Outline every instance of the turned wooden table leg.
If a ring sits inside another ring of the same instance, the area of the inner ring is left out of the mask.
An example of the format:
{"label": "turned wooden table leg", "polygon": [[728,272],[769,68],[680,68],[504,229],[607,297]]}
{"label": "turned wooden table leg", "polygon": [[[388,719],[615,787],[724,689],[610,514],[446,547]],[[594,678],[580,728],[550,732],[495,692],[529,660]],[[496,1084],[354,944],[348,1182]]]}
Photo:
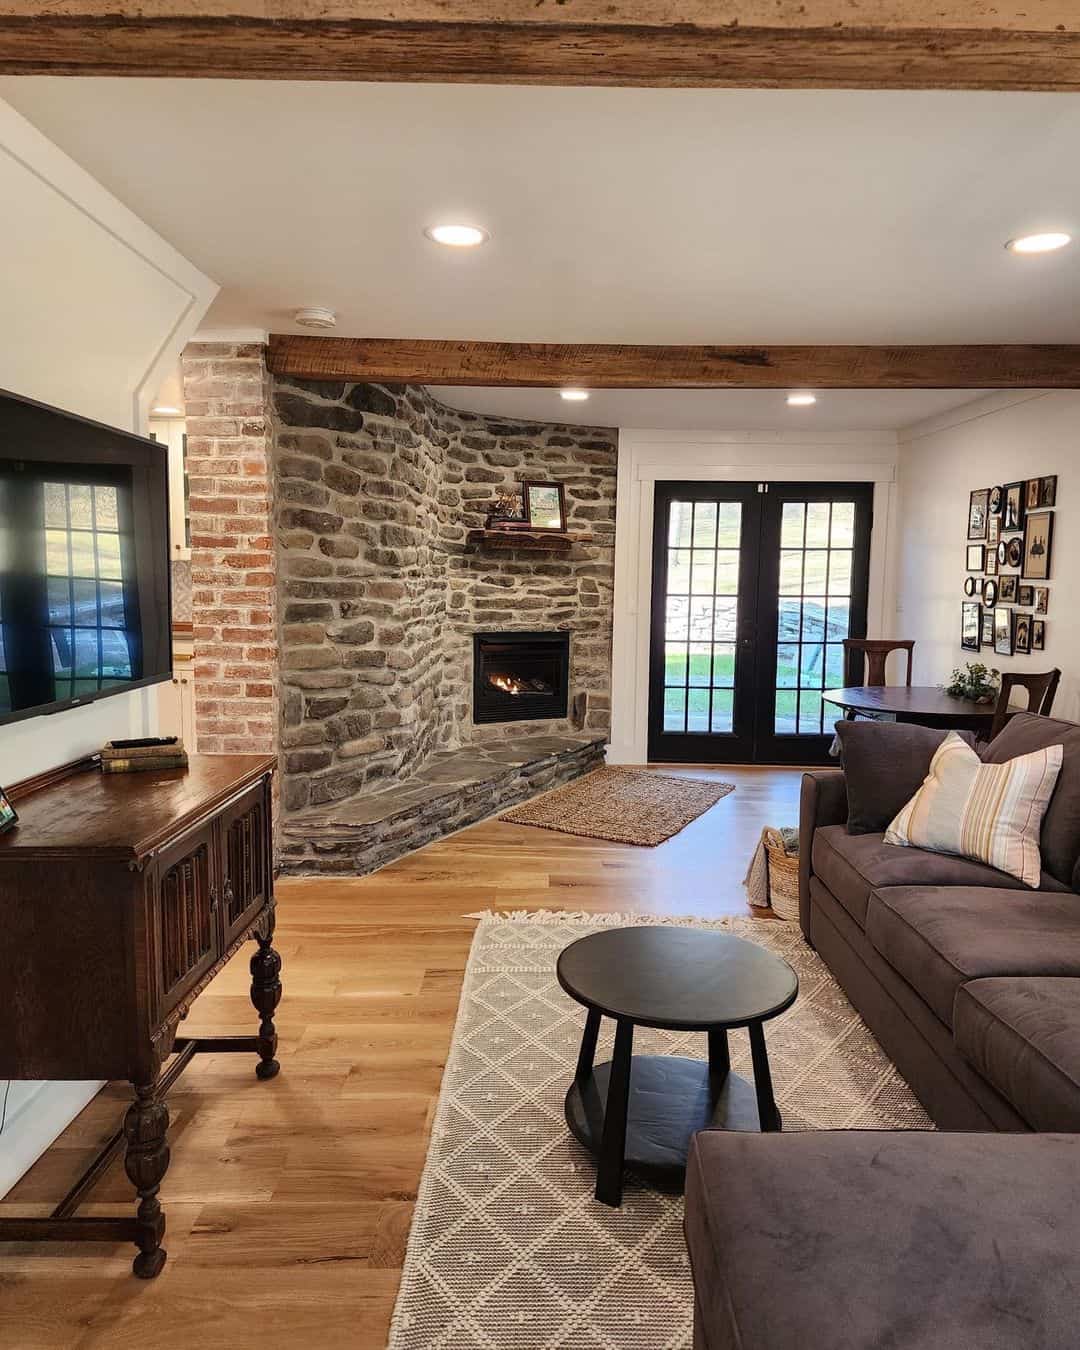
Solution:
{"label": "turned wooden table leg", "polygon": [[135,1240],[140,1250],[133,1263],[133,1272],[140,1278],[151,1279],[159,1274],[166,1260],[166,1251],[160,1246],[165,1230],[165,1217],[158,1199],[160,1184],[168,1167],[170,1155],[167,1139],[169,1118],[167,1105],[156,1098],[156,1081],[135,1085],[135,1100],[124,1115],[123,1130],[126,1141],[125,1171],[137,1191],[139,1200],[136,1217],[138,1231]]}
{"label": "turned wooden table leg", "polygon": [[260,1015],[259,1030],[256,1045],[260,1060],[256,1068],[257,1076],[264,1081],[277,1075],[281,1066],[275,1057],[278,1041],[273,1015],[281,999],[282,987],[280,979],[281,955],[273,948],[274,916],[271,910],[266,924],[265,933],[256,932],[255,937],[258,947],[250,962],[252,981],[250,994],[253,1005]]}

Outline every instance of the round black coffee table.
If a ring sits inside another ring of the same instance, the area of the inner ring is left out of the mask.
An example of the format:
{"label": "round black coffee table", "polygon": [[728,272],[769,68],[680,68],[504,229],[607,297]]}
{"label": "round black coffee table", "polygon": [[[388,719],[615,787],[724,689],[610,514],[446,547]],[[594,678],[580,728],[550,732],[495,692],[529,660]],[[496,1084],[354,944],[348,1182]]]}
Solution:
{"label": "round black coffee table", "polygon": [[[567,1125],[578,1140],[598,1157],[596,1199],[613,1206],[621,1205],[624,1165],[662,1185],[682,1185],[690,1138],[706,1126],[775,1132],[782,1127],[774,1099],[762,1023],[790,1008],[798,993],[798,978],[788,963],[755,944],[726,933],[674,927],[619,928],[582,938],[562,951],[556,967],[560,986],[588,1010],[575,1078],[564,1100]],[[632,1056],[634,1026],[708,1033],[708,1062],[673,1056]],[[748,1027],[754,1075],[753,1086],[730,1070],[727,1029]],[[601,1017],[617,1021],[612,1061],[593,1067]]]}

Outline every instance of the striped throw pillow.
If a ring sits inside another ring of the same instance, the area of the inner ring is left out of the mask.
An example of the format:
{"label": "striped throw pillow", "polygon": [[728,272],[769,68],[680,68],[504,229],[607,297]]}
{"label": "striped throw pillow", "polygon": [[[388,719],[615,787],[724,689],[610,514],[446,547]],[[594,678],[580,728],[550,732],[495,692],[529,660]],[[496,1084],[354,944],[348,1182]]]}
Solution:
{"label": "striped throw pillow", "polygon": [[950,733],[933,756],[925,782],[889,826],[884,837],[887,843],[962,856],[989,864],[1036,889],[1041,879],[1040,828],[1062,765],[1062,745],[1050,746],[999,764],[984,764],[958,734]]}

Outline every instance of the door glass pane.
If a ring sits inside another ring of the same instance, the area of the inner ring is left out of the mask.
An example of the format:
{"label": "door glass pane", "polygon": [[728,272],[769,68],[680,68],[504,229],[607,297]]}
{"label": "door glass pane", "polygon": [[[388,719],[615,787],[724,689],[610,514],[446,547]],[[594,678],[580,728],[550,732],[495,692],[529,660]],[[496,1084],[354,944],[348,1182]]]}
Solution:
{"label": "door glass pane", "polygon": [[775,697],[775,735],[821,735],[824,721],[822,691],[844,685],[843,639],[849,635],[854,556],[855,502],[787,501],[781,507],[778,599],[779,617]]}
{"label": "door glass pane", "polygon": [[742,510],[740,502],[678,501],[669,504],[667,538],[663,692],[663,732],[682,734],[732,734]]}
{"label": "door glass pane", "polygon": [[713,733],[722,734],[730,734],[733,729],[733,689],[714,689],[713,694],[711,720],[711,729]]}

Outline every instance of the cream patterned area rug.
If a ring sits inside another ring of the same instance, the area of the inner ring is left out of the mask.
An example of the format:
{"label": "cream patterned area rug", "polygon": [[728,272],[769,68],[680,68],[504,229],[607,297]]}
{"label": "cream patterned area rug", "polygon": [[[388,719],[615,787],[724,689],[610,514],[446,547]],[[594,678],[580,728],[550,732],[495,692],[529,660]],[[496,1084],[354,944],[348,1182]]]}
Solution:
{"label": "cream patterned area rug", "polygon": [[731,783],[685,778],[652,771],[606,766],[504,813],[502,820],[608,841],[653,847],[674,835],[735,789]]}
{"label": "cream patterned area rug", "polygon": [[[831,1128],[933,1128],[922,1109],[796,926],[766,919],[668,920],[638,916],[523,913],[510,916],[481,915],[466,971],[459,1010],[418,1199],[389,1344],[391,1350],[688,1350],[692,1343],[692,1284],[682,1231],[683,1198],[651,1190],[628,1173],[620,1210],[596,1203],[594,1159],[569,1135],[563,1116],[563,1097],[573,1077],[585,1013],[557,984],[554,967],[559,952],[572,941],[610,926],[664,923],[732,931],[785,957],[800,976],[800,993],[792,1009],[765,1026],[774,1086],[786,1131]],[[635,1052],[706,1057],[705,1035],[635,1030]],[[730,1032],[732,1068],[751,1077],[747,1033]],[[605,1019],[596,1061],[610,1057],[613,1024]]]}

